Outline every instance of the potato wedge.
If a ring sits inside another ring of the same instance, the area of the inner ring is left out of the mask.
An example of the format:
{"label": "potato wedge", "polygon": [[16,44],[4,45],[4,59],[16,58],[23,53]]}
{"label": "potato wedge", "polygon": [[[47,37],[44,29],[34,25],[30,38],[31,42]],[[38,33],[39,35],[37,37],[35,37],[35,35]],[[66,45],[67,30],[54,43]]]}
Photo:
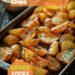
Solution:
{"label": "potato wedge", "polygon": [[38,13],[38,16],[41,23],[43,24],[44,22],[47,17],[48,16],[44,13]]}
{"label": "potato wedge", "polygon": [[49,62],[48,68],[53,71],[57,71],[61,69],[61,65],[58,60],[48,55],[47,54],[46,58]]}
{"label": "potato wedge", "polygon": [[59,52],[58,41],[54,41],[51,45],[48,51],[49,55],[54,56]]}
{"label": "potato wedge", "polygon": [[68,40],[64,41],[63,41],[61,45],[61,51],[64,51],[70,49],[68,48],[72,48],[75,49],[75,45],[72,41]]}
{"label": "potato wedge", "polygon": [[10,46],[18,43],[19,42],[19,38],[17,36],[13,35],[8,35],[4,37],[3,42],[8,46]]}
{"label": "potato wedge", "polygon": [[48,61],[40,57],[30,50],[26,48],[25,47],[22,53],[22,56],[24,60],[31,63],[36,66],[43,67],[47,67],[48,65]]}
{"label": "potato wedge", "polygon": [[46,44],[50,44],[55,41],[59,39],[60,36],[58,34],[58,36],[52,33],[47,32],[49,33],[41,32],[38,34],[38,36],[41,42]]}
{"label": "potato wedge", "polygon": [[31,46],[29,45],[33,46],[37,46],[39,42],[39,39],[33,38],[35,39],[27,38],[19,42],[21,45],[26,47],[27,46]]}
{"label": "potato wedge", "polygon": [[43,12],[44,7],[40,6],[41,7],[37,7],[34,11],[34,13],[38,13],[37,14],[41,12]]}
{"label": "potato wedge", "polygon": [[58,11],[56,14],[56,16],[61,17],[63,20],[64,18],[64,22],[65,21],[69,20],[69,16],[67,12],[66,13],[65,9],[61,8],[63,9],[59,9],[62,11]]}
{"label": "potato wedge", "polygon": [[26,29],[24,28],[15,28],[17,29],[13,29],[9,30],[9,34],[14,35],[19,37],[21,33],[22,32]]}
{"label": "potato wedge", "polygon": [[69,27],[75,29],[75,20],[74,20],[70,22]]}
{"label": "potato wedge", "polygon": [[73,35],[71,34],[65,34],[61,36],[60,39],[60,43],[62,43],[62,42],[67,40],[74,41],[75,39]]}
{"label": "potato wedge", "polygon": [[52,19],[50,18],[46,18],[44,22],[44,25],[51,29],[54,25],[52,23]]}
{"label": "potato wedge", "polygon": [[13,52],[13,56],[17,57],[15,58],[20,58],[21,56],[21,54],[20,45],[16,44],[14,45],[12,45],[11,48]]}
{"label": "potato wedge", "polygon": [[38,20],[38,14],[34,13],[28,18],[31,20],[33,20],[37,18]]}
{"label": "potato wedge", "polygon": [[55,16],[53,17],[52,18],[52,23],[55,25],[59,25],[66,21],[67,20],[59,16]]}
{"label": "potato wedge", "polygon": [[67,34],[72,34],[73,33],[73,29],[72,28],[68,28],[62,33]]}
{"label": "potato wedge", "polygon": [[13,52],[9,47],[4,47],[6,48],[0,47],[0,59],[4,61],[7,61],[11,59]]}
{"label": "potato wedge", "polygon": [[59,39],[60,35],[59,34],[55,34],[49,31],[51,30],[47,27],[43,26],[41,27],[39,27],[38,37],[42,43],[49,44],[50,44],[55,41]]}
{"label": "potato wedge", "polygon": [[65,64],[67,64],[72,60],[75,55],[75,49],[69,48],[68,50],[58,53],[56,57],[58,60]]}
{"label": "potato wedge", "polygon": [[63,23],[62,24],[52,28],[51,31],[54,33],[62,33],[66,28],[67,30],[67,28],[69,25],[69,21],[67,21]]}
{"label": "potato wedge", "polygon": [[30,50],[26,48],[23,48],[22,53],[22,57],[25,61],[30,62],[31,62],[31,59],[35,57],[36,54]]}
{"label": "potato wedge", "polygon": [[48,51],[46,50],[47,49],[41,46],[35,46],[37,47],[31,46],[26,47],[28,48],[32,51],[36,53],[38,55],[42,57],[43,56],[47,55],[48,53]]}
{"label": "potato wedge", "polygon": [[67,12],[63,11],[58,11],[54,17],[52,17],[52,23],[55,25],[59,25],[64,22],[70,19],[69,18],[69,17]]}
{"label": "potato wedge", "polygon": [[51,30],[47,27],[45,26],[41,26],[37,29],[39,29],[39,32],[44,32],[49,33],[50,31]]}
{"label": "potato wedge", "polygon": [[42,58],[38,56],[36,56],[36,57],[32,59],[32,64],[36,66],[41,67],[43,68],[48,66],[49,62],[49,61]]}
{"label": "potato wedge", "polygon": [[20,38],[24,40],[24,39],[29,38],[34,38],[36,35],[36,33],[35,29],[30,30],[32,29],[26,29],[26,30],[20,33]]}
{"label": "potato wedge", "polygon": [[75,19],[75,8],[74,10],[70,10],[69,13],[70,20],[71,19]]}
{"label": "potato wedge", "polygon": [[28,20],[28,22],[25,22],[21,23],[22,28],[23,27],[32,29],[36,26],[40,26],[40,21],[39,23],[38,18],[36,18],[32,20]]}
{"label": "potato wedge", "polygon": [[43,10],[43,12],[49,17],[53,17],[55,15],[55,11],[46,9],[45,7]]}
{"label": "potato wedge", "polygon": [[70,10],[75,9],[75,1],[73,0],[72,0],[68,3],[67,8],[67,10]]}

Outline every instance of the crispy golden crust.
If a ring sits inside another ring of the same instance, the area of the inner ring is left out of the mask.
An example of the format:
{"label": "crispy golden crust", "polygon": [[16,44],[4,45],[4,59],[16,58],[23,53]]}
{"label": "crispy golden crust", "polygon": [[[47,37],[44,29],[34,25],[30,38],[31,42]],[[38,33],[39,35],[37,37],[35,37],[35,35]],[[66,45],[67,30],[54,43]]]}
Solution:
{"label": "crispy golden crust", "polygon": [[68,64],[75,55],[75,34],[75,19],[74,21],[75,15],[75,1],[71,1],[67,6],[66,8],[62,8],[58,10],[57,11],[55,7],[38,7],[33,11],[32,15],[25,20],[19,25],[22,27],[11,29],[8,33],[3,39],[4,45],[5,43],[8,48],[8,49],[1,47],[0,58],[5,61],[9,61],[14,62],[16,58],[17,59],[22,59],[26,62],[28,63],[36,66],[36,68],[34,67],[32,67],[34,71],[39,70],[37,71],[42,71],[38,74],[34,73],[36,75],[45,75],[47,72],[43,70],[43,72],[41,69],[37,69],[38,66],[42,68],[46,67],[47,68],[52,71],[56,71],[60,70],[62,63],[64,64]]}
{"label": "crispy golden crust", "polygon": [[19,42],[19,38],[17,36],[13,35],[8,35],[4,37],[3,41],[7,46],[11,46],[18,43]]}
{"label": "crispy golden crust", "polygon": [[59,61],[53,57],[49,56],[48,54],[46,57],[46,58],[49,62],[48,68],[53,71],[57,71],[61,69],[61,65]]}
{"label": "crispy golden crust", "polygon": [[5,61],[9,61],[11,58],[13,54],[13,51],[8,47],[3,47],[5,48],[1,47],[0,48],[0,59]]}
{"label": "crispy golden crust", "polygon": [[34,65],[41,67],[47,67],[48,65],[48,61],[39,56],[30,50],[26,48],[24,48],[24,50],[22,52],[22,56],[24,60],[33,64]]}

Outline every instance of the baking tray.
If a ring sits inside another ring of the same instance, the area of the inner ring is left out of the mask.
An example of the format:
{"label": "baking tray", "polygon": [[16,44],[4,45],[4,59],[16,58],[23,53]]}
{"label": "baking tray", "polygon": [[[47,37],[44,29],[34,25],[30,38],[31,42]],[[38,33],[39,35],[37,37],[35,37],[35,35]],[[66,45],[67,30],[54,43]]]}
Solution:
{"label": "baking tray", "polygon": [[[2,39],[7,32],[11,29],[16,26],[19,26],[20,23],[32,14],[31,12],[33,12],[33,10],[37,7],[29,7],[25,10],[19,15],[6,25],[0,30],[0,43],[3,43],[1,42],[2,40]],[[50,70],[48,75],[65,75],[65,73],[71,66],[75,60],[75,56],[70,62],[70,63],[63,68],[62,69],[59,73],[59,71],[57,72],[50,72]],[[0,61],[0,68],[5,69],[3,70],[8,70],[9,66],[11,65],[1,60]]]}

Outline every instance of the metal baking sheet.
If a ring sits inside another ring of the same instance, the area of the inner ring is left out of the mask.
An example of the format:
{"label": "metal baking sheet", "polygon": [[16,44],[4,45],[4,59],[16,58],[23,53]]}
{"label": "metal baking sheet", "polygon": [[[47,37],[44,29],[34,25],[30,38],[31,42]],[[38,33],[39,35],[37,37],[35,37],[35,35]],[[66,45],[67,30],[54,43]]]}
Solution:
{"label": "metal baking sheet", "polygon": [[[24,11],[18,16],[15,18],[5,26],[0,30],[0,40],[2,40],[2,38],[8,31],[9,30],[16,26],[17,25],[21,24],[19,23],[21,22],[26,18],[32,14],[30,13],[34,11],[33,10],[37,7],[30,7],[28,8]],[[71,61],[65,68],[60,71],[62,72],[49,72],[49,74],[47,75],[64,75],[65,71],[67,71],[70,66],[72,65],[75,60],[75,56]],[[4,66],[0,65],[0,67],[7,70],[10,65],[10,64],[7,63],[3,61],[0,61],[0,62],[4,62],[0,64],[8,64]]]}

